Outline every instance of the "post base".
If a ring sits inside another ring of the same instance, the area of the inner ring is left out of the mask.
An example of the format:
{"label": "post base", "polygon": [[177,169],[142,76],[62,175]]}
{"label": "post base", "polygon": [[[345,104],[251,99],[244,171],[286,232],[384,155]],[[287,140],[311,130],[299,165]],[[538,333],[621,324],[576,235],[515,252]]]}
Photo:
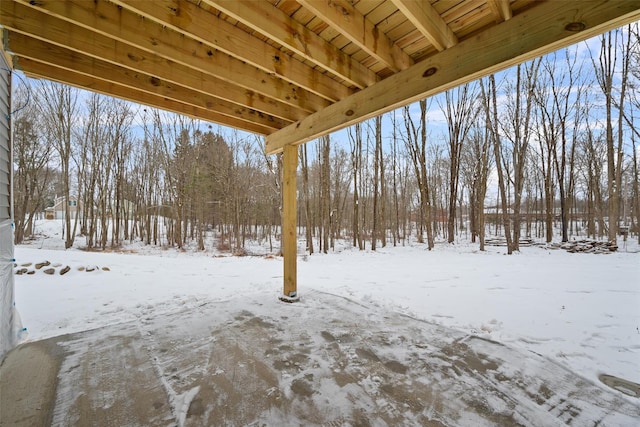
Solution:
{"label": "post base", "polygon": [[289,296],[285,295],[281,295],[279,298],[279,300],[283,302],[290,303],[298,302],[300,299],[300,298],[297,293],[291,293]]}

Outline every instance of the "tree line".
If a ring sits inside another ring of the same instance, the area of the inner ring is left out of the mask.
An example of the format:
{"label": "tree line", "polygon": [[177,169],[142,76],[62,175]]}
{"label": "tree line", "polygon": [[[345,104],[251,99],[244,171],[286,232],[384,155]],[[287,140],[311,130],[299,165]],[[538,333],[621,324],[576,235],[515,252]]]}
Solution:
{"label": "tree line", "polygon": [[[634,119],[640,105],[637,84],[640,78],[637,25],[603,34],[596,41],[566,49],[470,83],[299,147],[299,230],[309,253],[329,251],[340,240],[361,249],[403,244],[413,237],[431,249],[438,239],[451,243],[468,238],[484,249],[487,233],[503,236],[509,252],[517,251],[523,238],[566,241],[577,235],[617,242],[620,232],[638,234],[640,210],[637,137]],[[281,216],[281,158],[264,154],[263,142],[257,137],[50,82],[31,81],[29,87],[15,85],[14,104],[22,107],[13,113],[15,242],[20,243],[34,233],[34,220],[60,196],[64,210],[64,245],[71,248],[77,235],[84,236],[86,248],[118,247],[125,241],[141,240],[147,244],[204,250],[209,246],[239,254],[246,253],[247,241],[257,241],[278,251]],[[75,200],[77,213],[71,216],[69,207]]]}

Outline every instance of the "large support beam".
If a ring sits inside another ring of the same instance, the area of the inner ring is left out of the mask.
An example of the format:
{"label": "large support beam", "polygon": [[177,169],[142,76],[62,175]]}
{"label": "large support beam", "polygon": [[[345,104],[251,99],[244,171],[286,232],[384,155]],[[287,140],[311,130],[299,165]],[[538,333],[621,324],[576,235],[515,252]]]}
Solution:
{"label": "large support beam", "polygon": [[297,187],[296,183],[298,155],[298,146],[288,145],[283,148],[283,180],[282,193],[283,203],[282,244],[284,271],[284,291],[281,300],[288,302],[293,302],[298,299],[297,288],[297,237],[296,233],[297,217]]}

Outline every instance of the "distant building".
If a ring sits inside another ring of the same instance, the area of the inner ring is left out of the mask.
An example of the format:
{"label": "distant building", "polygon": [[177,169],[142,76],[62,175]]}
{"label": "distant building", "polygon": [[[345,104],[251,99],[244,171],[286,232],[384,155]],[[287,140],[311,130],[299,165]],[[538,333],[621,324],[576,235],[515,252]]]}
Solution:
{"label": "distant building", "polygon": [[[54,202],[54,206],[45,208],[45,219],[51,220],[56,219],[65,219],[65,197],[57,197]],[[71,218],[75,219],[77,215],[81,215],[82,212],[79,206],[78,201],[76,196],[70,196],[68,203],[68,211]]]}

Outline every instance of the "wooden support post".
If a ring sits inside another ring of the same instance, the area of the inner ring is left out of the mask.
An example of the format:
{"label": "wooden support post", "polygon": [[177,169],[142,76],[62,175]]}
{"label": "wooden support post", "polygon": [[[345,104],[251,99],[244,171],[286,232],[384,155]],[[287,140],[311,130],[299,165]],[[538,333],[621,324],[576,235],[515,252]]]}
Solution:
{"label": "wooden support post", "polygon": [[297,187],[296,183],[298,155],[298,147],[293,145],[288,145],[284,147],[283,156],[283,186],[282,190],[283,198],[282,246],[284,266],[284,292],[281,300],[288,302],[292,302],[298,300],[297,287],[297,236],[296,232],[297,220]]}

